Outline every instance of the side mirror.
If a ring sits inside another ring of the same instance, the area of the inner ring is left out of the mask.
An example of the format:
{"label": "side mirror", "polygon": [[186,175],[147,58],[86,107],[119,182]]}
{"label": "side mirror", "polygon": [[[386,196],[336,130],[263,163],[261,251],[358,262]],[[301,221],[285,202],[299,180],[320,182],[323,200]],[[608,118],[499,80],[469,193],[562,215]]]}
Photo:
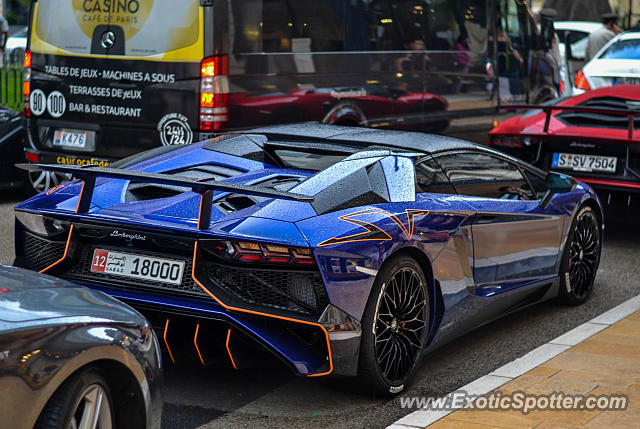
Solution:
{"label": "side mirror", "polygon": [[556,172],[549,172],[547,176],[547,191],[540,204],[542,208],[546,208],[555,194],[567,193],[573,190],[576,185],[576,181],[572,177]]}

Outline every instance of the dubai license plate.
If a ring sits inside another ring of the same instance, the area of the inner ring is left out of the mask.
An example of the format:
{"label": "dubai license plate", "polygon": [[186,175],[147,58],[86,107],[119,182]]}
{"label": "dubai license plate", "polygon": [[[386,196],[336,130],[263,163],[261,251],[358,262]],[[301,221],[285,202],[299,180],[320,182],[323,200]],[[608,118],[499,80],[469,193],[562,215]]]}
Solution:
{"label": "dubai license plate", "polygon": [[121,276],[131,278],[149,280],[164,283],[168,283],[177,285],[181,283],[185,264],[183,261],[178,261],[167,259],[113,251],[107,250],[97,249],[94,251],[91,269],[92,272],[96,272]]}
{"label": "dubai license plate", "polygon": [[61,129],[63,130],[56,130],[54,134],[53,145],[56,146],[60,146],[76,148],[83,148],[86,146],[87,138],[87,132],[72,131]]}
{"label": "dubai license plate", "polygon": [[617,164],[617,158],[604,156],[580,154],[554,153],[552,163],[552,167],[586,172],[598,172],[615,173]]}

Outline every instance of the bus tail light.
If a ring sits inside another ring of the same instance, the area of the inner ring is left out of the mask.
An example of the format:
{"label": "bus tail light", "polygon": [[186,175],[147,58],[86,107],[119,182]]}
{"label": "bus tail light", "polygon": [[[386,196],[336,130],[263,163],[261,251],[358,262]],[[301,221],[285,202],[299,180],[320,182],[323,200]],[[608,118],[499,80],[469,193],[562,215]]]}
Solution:
{"label": "bus tail light", "polygon": [[575,78],[575,84],[576,88],[582,89],[585,90],[589,90],[591,89],[586,77],[582,71],[578,71]]}
{"label": "bus tail light", "polygon": [[201,66],[200,110],[199,108],[200,120],[200,131],[220,131],[224,130],[228,127],[229,115],[229,99],[228,88],[226,88],[226,82],[222,77],[228,75],[228,60],[227,56],[216,56],[202,60]]}
{"label": "bus tail light", "polygon": [[31,77],[31,54],[30,50],[26,50],[24,58],[24,72],[23,85],[24,107],[24,114],[26,117],[30,117],[30,111]]}

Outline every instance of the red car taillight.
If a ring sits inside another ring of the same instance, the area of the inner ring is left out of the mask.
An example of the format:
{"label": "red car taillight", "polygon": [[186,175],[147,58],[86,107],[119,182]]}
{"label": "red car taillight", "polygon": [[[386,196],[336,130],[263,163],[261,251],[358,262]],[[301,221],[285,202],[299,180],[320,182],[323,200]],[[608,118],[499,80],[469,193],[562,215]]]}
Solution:
{"label": "red car taillight", "polygon": [[24,107],[24,114],[26,117],[30,117],[30,97],[31,89],[30,85],[31,81],[31,52],[26,49],[24,59],[24,72],[23,85]]}
{"label": "red car taillight", "polygon": [[224,258],[240,262],[251,263],[282,264],[305,266],[310,266],[315,264],[315,260],[310,249],[304,248],[239,241],[207,241],[202,247]]}
{"label": "red car taillight", "polygon": [[228,60],[227,56],[216,56],[202,60],[201,67],[200,108],[200,131],[219,131],[224,130],[228,127],[229,115],[228,90],[226,82],[222,77],[228,75]]}
{"label": "red car taillight", "polygon": [[578,71],[575,78],[575,84],[576,88],[582,89],[585,90],[589,90],[591,89],[586,77],[582,71]]}
{"label": "red car taillight", "polygon": [[490,136],[489,147],[493,147],[496,146],[500,147],[519,148],[527,148],[538,144],[540,140],[534,137],[518,135],[506,135],[494,134]]}

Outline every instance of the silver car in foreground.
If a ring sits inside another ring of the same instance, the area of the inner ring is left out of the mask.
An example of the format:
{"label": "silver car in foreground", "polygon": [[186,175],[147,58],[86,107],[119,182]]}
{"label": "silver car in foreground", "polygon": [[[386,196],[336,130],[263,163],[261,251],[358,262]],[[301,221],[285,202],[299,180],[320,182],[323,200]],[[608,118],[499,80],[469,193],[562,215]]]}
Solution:
{"label": "silver car in foreground", "polygon": [[0,265],[0,427],[13,429],[42,428],[86,429],[146,428],[159,429],[161,421],[161,356],[156,336],[145,319],[133,309],[101,292],[85,288],[48,276],[17,268]]}

